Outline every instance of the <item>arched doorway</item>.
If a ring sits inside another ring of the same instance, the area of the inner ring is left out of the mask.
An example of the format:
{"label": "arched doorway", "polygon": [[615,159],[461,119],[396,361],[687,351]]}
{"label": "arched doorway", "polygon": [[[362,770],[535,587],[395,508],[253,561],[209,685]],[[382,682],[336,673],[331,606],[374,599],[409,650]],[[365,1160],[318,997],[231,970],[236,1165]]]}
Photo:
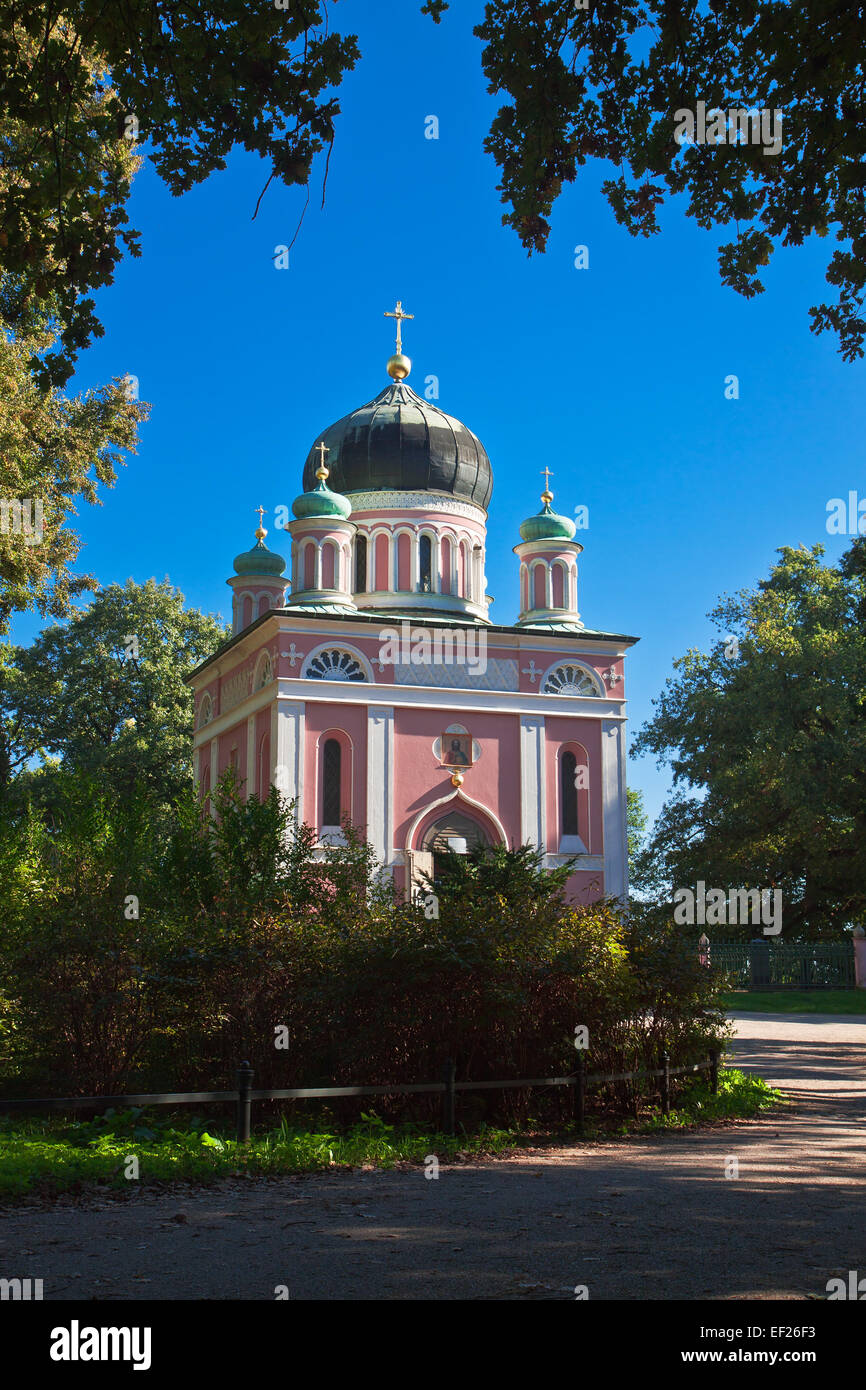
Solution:
{"label": "arched doorway", "polygon": [[430,825],[423,835],[420,846],[422,852],[432,855],[433,865],[433,878],[438,877],[441,863],[441,856],[448,851],[465,854],[476,848],[490,844],[490,839],[480,824],[474,819],[455,809]]}

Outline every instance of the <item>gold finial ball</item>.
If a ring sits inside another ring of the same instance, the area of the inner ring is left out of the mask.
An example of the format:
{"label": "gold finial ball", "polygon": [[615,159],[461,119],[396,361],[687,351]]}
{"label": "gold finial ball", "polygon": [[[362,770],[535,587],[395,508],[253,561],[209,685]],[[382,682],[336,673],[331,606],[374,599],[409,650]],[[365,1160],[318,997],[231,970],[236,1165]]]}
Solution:
{"label": "gold finial ball", "polygon": [[410,359],[402,353],[397,353],[390,358],[387,364],[387,371],[394,381],[403,381],[410,373],[412,364]]}
{"label": "gold finial ball", "polygon": [[329,470],[323,465],[321,465],[316,471],[316,477],[323,482],[329,477]]}
{"label": "gold finial ball", "polygon": [[461,772],[457,771],[452,774],[451,781],[452,785],[456,788],[461,787],[465,778]]}

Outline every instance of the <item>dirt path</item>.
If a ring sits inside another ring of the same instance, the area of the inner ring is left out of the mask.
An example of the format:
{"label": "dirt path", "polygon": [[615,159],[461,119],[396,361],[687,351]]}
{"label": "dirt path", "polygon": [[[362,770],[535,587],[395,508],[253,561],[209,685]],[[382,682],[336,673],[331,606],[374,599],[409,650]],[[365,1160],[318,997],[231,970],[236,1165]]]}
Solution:
{"label": "dirt path", "polygon": [[[0,1218],[0,1275],[43,1278],[45,1299],[274,1299],[276,1286],[285,1285],[292,1299],[570,1299],[577,1285],[587,1285],[590,1299],[824,1298],[827,1280],[855,1268],[866,1276],[866,1208],[862,1178],[866,1156],[866,1024],[809,1016],[739,1015],[736,1061],[790,1091],[796,1103],[783,1114],[727,1129],[572,1147],[548,1154],[441,1168],[438,1180],[425,1179],[423,1170],[318,1174],[306,1177],[227,1183],[203,1192],[111,1202],[17,1210]],[[724,1177],[731,1156],[739,1162],[739,1179]]]}

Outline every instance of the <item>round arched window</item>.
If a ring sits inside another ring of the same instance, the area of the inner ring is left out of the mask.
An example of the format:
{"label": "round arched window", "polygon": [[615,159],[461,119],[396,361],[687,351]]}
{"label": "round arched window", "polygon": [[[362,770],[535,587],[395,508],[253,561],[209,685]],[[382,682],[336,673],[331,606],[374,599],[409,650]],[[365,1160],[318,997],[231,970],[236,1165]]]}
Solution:
{"label": "round arched window", "polygon": [[365,672],[357,657],[350,652],[334,648],[320,652],[308,661],[303,674],[307,678],[346,681],[363,681],[367,679]]}

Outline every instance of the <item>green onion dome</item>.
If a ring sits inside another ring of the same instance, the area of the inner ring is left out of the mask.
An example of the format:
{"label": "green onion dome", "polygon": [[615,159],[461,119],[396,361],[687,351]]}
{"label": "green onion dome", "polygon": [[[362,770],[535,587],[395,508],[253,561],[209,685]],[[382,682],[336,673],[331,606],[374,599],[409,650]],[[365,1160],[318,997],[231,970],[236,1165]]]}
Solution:
{"label": "green onion dome", "polygon": [[318,473],[319,481],[316,487],[300,495],[293,503],[292,509],[296,519],[335,518],[345,520],[351,515],[352,507],[349,499],[339,493],[334,492],[326,485],[327,470],[321,467]]}
{"label": "green onion dome", "polygon": [[263,536],[252,549],[237,556],[232,564],[237,575],[265,577],[280,577],[284,574],[286,563],[281,556],[269,550],[264,544]]}
{"label": "green onion dome", "polygon": [[569,518],[555,513],[550,506],[552,495],[546,492],[543,496],[544,505],[541,511],[523,522],[519,529],[523,541],[547,540],[572,540],[576,531],[576,523]]}

